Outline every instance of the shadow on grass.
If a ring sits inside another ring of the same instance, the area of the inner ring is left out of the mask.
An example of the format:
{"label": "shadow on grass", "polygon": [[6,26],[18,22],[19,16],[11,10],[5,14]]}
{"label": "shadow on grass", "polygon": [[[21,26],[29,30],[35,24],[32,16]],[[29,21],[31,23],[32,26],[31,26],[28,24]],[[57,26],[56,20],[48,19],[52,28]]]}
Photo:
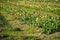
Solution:
{"label": "shadow on grass", "polygon": [[3,15],[4,14],[0,13],[0,24],[1,28],[3,26],[9,25],[8,21],[6,19]]}

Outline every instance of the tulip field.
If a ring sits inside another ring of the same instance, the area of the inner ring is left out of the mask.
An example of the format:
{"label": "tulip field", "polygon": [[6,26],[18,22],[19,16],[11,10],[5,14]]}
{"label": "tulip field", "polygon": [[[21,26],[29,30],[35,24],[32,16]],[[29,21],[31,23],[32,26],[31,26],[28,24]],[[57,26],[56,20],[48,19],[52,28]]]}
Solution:
{"label": "tulip field", "polygon": [[60,35],[59,37],[60,33],[60,0],[0,0],[0,39],[3,40],[60,40]]}

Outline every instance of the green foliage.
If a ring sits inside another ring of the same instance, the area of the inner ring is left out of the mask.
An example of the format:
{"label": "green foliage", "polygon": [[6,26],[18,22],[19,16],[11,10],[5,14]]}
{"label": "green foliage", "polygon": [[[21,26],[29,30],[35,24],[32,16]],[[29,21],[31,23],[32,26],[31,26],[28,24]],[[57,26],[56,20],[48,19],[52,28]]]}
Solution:
{"label": "green foliage", "polygon": [[0,13],[0,24],[4,25],[8,25],[9,24],[5,17],[1,14],[3,13]]}
{"label": "green foliage", "polygon": [[[43,33],[49,34],[54,32],[56,28],[57,28],[60,21],[59,21],[60,19],[58,17],[49,16],[49,15],[46,16],[46,15],[43,15],[41,16],[41,14],[36,14],[34,12],[31,11],[30,12],[29,11],[27,13],[25,13],[25,15],[22,14],[22,16],[19,17],[19,14],[17,16],[17,18],[23,21],[27,24],[29,25],[32,25],[36,27],[40,27],[40,28],[43,28]],[[29,12],[29,13],[28,13]],[[40,16],[41,16],[41,17]],[[21,18],[20,18],[21,17]]]}
{"label": "green foliage", "polygon": [[[14,25],[12,29],[11,27],[6,27],[6,29],[4,29],[5,31],[3,31],[5,34],[8,34],[8,35],[3,35],[3,37],[0,35],[0,40],[1,38],[6,37],[6,39],[3,39],[3,40],[20,40],[21,39],[21,40],[41,40],[40,38],[37,38],[37,37],[31,37],[30,36],[28,37],[28,36],[23,36],[21,37],[21,33],[23,35],[23,33],[25,34],[25,31],[26,33],[31,33],[34,34],[35,32],[41,32],[40,30],[37,29],[34,29],[34,28],[38,27],[38,28],[41,28],[42,29],[42,33],[45,33],[45,34],[51,34],[51,33],[55,32],[56,29],[59,27],[60,27],[60,3],[59,3],[60,1],[58,0],[56,1],[56,0],[0,0],[0,11],[1,13],[0,13],[0,19],[1,20],[0,23],[3,23],[3,25],[8,25],[9,24],[7,20],[7,18],[6,15],[8,15],[9,18],[9,15],[13,16],[17,20],[23,21],[26,24],[30,26],[32,26],[31,29],[29,27],[28,30],[26,29],[26,30],[22,31],[23,27],[22,27],[22,29],[19,28],[21,27],[19,21],[15,22],[15,23],[13,23],[13,20],[11,25]],[[2,15],[5,14],[5,16]],[[18,27],[17,27],[17,24],[18,24]],[[25,29],[25,26],[24,26],[24,29]],[[14,24],[17,23],[16,25]],[[10,20],[9,22],[11,22]],[[22,23],[21,25],[23,25]],[[14,26],[16,26],[16,28]],[[33,29],[32,27],[34,27]],[[8,37],[10,37],[9,39]],[[17,37],[15,38],[15,37]],[[5,17],[6,17],[6,18]],[[12,17],[11,17],[12,18]],[[17,22],[18,22],[18,23]],[[5,27],[4,27],[5,28]],[[27,28],[27,27],[26,28]],[[33,30],[34,29],[34,30]],[[0,30],[1,31],[1,30]],[[7,39],[8,38],[8,39]]]}
{"label": "green foliage", "polygon": [[[50,34],[51,33],[54,32],[54,29],[56,29],[60,25],[60,21],[59,21],[60,19],[58,18],[58,16],[55,16],[53,14],[57,14],[60,15],[60,12],[59,11],[60,9],[59,8],[60,6],[59,5],[53,5],[53,4],[43,4],[43,5],[40,5],[41,7],[37,7],[37,5],[36,6],[32,6],[32,7],[28,5],[28,6],[24,6],[24,5],[15,5],[15,4],[10,4],[10,3],[7,4],[5,6],[1,6],[1,8],[5,9],[5,11],[10,12],[9,14],[15,17],[17,19],[25,22],[24,23],[28,24],[28,25],[32,25],[36,27],[38,27],[43,29],[43,33]],[[51,12],[47,14],[47,13],[43,13],[38,11],[43,11],[43,12]],[[52,15],[49,14],[52,13]],[[54,6],[56,6],[55,8]],[[39,6],[39,4],[38,5]],[[15,7],[15,6],[17,6]],[[9,4],[9,5],[8,4]],[[34,5],[35,5],[35,4]],[[7,13],[8,14],[8,13]],[[53,15],[53,16],[52,15]],[[5,23],[5,22],[4,22]],[[59,25],[58,24],[59,24]]]}

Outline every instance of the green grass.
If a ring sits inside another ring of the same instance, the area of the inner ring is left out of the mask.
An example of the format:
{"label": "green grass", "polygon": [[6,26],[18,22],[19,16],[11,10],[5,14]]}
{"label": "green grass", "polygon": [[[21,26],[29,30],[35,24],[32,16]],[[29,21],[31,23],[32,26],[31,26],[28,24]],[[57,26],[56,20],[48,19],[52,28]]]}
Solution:
{"label": "green grass", "polygon": [[[60,3],[59,3],[60,1],[59,0],[56,1],[56,0],[0,0],[0,20],[2,21],[0,23],[2,25],[1,23],[5,24],[3,27],[0,28],[2,32],[0,34],[5,34],[5,35],[8,35],[9,36],[3,39],[3,37],[0,38],[1,40],[12,40],[13,39],[13,40],[25,40],[26,39],[26,40],[43,40],[44,39],[45,40],[45,37],[44,36],[46,35],[47,36],[47,34],[51,34],[55,32],[55,30],[57,30],[58,27],[60,27],[60,5],[59,5]],[[40,37],[41,35],[45,34],[42,38]],[[33,36],[31,36],[30,34],[32,34]],[[36,35],[34,36],[35,33]],[[37,33],[39,34],[37,35]],[[35,37],[37,35],[37,37]],[[38,35],[40,36],[38,37]],[[52,40],[54,40],[51,38]],[[56,40],[58,40],[57,38]],[[29,35],[26,34],[29,34]],[[6,25],[6,26],[5,26]],[[23,35],[24,34],[24,35]],[[26,35],[26,36],[25,35]],[[29,35],[30,35],[30,36]],[[48,39],[47,40],[48,40]]]}

